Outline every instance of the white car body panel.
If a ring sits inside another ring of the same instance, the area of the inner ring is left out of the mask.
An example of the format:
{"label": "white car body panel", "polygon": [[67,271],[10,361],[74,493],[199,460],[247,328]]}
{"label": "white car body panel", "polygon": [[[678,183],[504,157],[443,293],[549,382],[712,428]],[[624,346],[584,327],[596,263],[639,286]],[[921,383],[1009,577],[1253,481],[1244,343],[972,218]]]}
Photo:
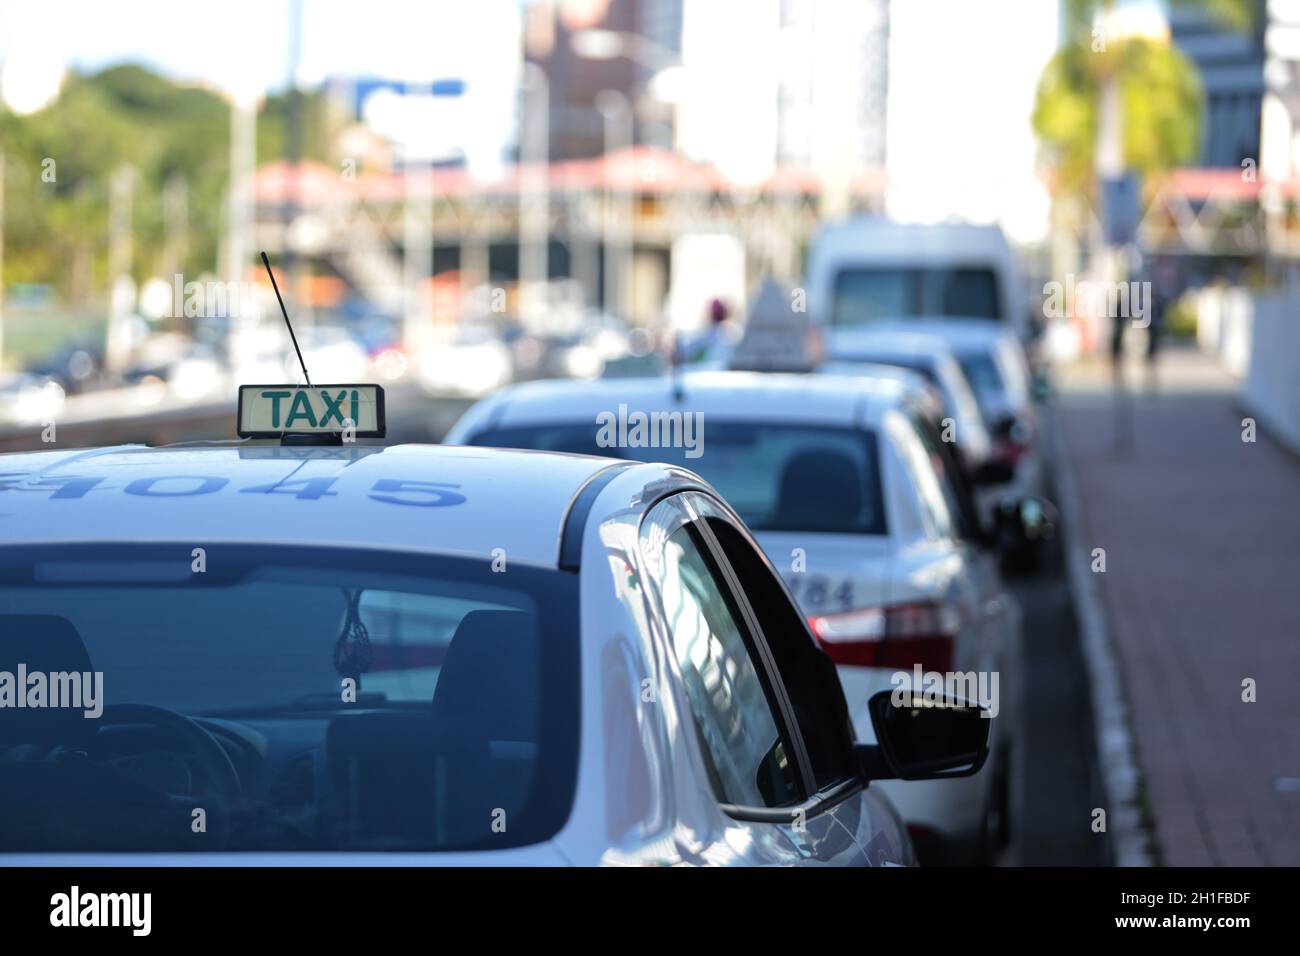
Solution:
{"label": "white car body panel", "polygon": [[983,413],[965,375],[947,342],[939,336],[908,331],[881,330],[871,328],[850,330],[832,335],[832,359],[819,367],[819,371],[831,374],[851,373],[854,363],[894,363],[906,366],[918,361],[932,369],[943,397],[946,412],[953,419],[955,440],[969,464],[977,465],[992,456],[992,444]]}
{"label": "white car body panel", "polygon": [[[936,598],[962,606],[965,620],[954,651],[955,670],[998,670],[1001,696],[1014,687],[1013,664],[1019,644],[1020,615],[1014,600],[1004,592],[990,556],[968,543],[937,535],[928,525],[900,453],[881,424],[907,403],[926,397],[916,373],[862,374],[870,369],[860,365],[852,376],[722,372],[685,372],[674,382],[670,378],[530,383],[508,388],[468,410],[447,436],[448,443],[470,442],[487,429],[589,423],[595,434],[597,415],[623,405],[642,412],[681,410],[702,413],[704,421],[799,422],[872,429],[877,435],[889,534],[849,535],[759,531],[756,536],[806,616],[822,610],[822,605],[808,602],[803,584],[791,588],[793,549],[803,549],[807,575],[827,577],[826,594],[848,584],[854,607]],[[977,827],[994,773],[988,767],[976,776],[943,781],[882,781],[872,785],[888,794],[906,820],[965,841]],[[875,740],[865,703],[872,692],[890,687],[893,670],[840,665],[838,669],[859,738]],[[994,722],[991,746],[997,754],[1015,732],[1014,711],[1006,707]]]}
{"label": "white car body panel", "polygon": [[[756,865],[911,865],[916,861],[900,818],[877,788],[867,788],[807,821],[805,833],[788,825],[737,820],[723,812],[707,779],[662,621],[643,597],[613,587],[621,561],[641,575],[649,573],[637,541],[642,522],[654,501],[694,489],[709,502],[714,493],[690,472],[655,464],[629,465],[595,457],[438,446],[358,447],[289,447],[245,444],[151,449],[138,447],[0,455],[0,518],[5,546],[116,542],[289,544],[478,557],[488,561],[495,548],[504,548],[512,561],[556,569],[565,528],[580,489],[615,469],[591,502],[580,540],[580,741],[574,800],[568,820],[553,837],[538,844],[493,852],[397,853],[0,853],[0,861],[15,865],[436,865],[683,864]],[[331,495],[308,501],[281,494],[244,494],[242,490],[290,479],[334,478]],[[438,493],[410,482],[437,483],[466,496],[456,507],[401,507],[400,499]],[[658,689],[658,707],[637,707],[625,692],[640,687],[647,674]],[[627,774],[625,756],[635,748],[646,756],[649,779]],[[716,512],[743,529],[740,519],[718,500]]]}
{"label": "white car body panel", "polygon": [[978,319],[921,317],[886,321],[870,326],[883,332],[913,333],[942,339],[959,359],[969,354],[987,357],[994,362],[1005,388],[976,393],[984,421],[991,427],[1000,415],[1010,414],[1030,430],[1033,439],[1029,448],[1017,464],[1015,479],[980,495],[982,501],[995,496],[1009,495],[1044,494],[1046,489],[1043,455],[1037,440],[1039,424],[1033,397],[1028,359],[1022,341],[1001,323]]}

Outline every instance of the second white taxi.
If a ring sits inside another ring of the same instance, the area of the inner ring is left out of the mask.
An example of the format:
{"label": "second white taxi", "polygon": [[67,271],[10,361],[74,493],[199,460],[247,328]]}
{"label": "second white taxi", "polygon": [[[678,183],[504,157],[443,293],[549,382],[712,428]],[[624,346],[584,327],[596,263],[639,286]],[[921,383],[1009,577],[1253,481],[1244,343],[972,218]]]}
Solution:
{"label": "second white taxi", "polygon": [[872,734],[869,701],[878,692],[934,680],[971,679],[960,695],[996,712],[989,765],[979,776],[944,781],[889,781],[882,785],[911,827],[924,860],[969,861],[988,859],[1009,834],[1012,764],[1016,753],[1020,609],[1001,585],[990,541],[979,524],[950,445],[942,441],[933,421],[932,392],[912,374],[839,376],[732,372],[695,372],[660,378],[528,383],[502,390],[471,408],[447,436],[450,443],[585,453],[688,467],[717,488],[755,534],[838,670],[859,736]]}

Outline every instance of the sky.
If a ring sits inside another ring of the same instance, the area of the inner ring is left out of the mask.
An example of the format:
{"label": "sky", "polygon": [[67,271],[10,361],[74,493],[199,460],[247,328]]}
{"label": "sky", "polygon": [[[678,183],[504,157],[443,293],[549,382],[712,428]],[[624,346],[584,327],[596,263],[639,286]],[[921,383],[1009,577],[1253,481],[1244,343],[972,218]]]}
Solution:
{"label": "sky", "polygon": [[[224,0],[218,3],[187,0],[62,0],[56,6],[27,0],[0,0],[0,96],[11,109],[28,113],[53,99],[66,69],[91,71],[123,63],[140,63],[179,81],[200,83],[245,100],[285,87],[289,79],[289,40],[291,0]],[[457,143],[475,168],[493,170],[513,139],[522,42],[520,0],[303,0],[298,82],[311,88],[330,78],[356,76],[422,83],[453,78],[465,81],[465,93],[455,100],[440,102],[438,131],[445,141]]]}
{"label": "sky", "polygon": [[[21,64],[37,73],[61,65],[93,69],[122,62],[141,62],[175,78],[199,81],[233,92],[262,92],[286,84],[290,0],[231,0],[192,2],[188,0],[63,0],[57,4],[18,0],[0,0],[0,62]],[[501,79],[513,86],[516,75],[500,76],[510,65],[503,55],[519,48],[519,0],[304,0],[300,81],[311,84],[331,75],[375,75],[413,81],[449,76],[471,77],[485,84]]]}

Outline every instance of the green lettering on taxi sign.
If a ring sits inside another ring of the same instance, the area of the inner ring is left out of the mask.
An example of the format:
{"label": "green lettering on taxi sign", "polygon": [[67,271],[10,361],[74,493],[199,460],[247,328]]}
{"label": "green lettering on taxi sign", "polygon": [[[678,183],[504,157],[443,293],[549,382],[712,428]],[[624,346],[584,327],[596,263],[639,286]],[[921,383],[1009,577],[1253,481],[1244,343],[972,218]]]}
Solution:
{"label": "green lettering on taxi sign", "polygon": [[240,387],[237,420],[237,434],[245,438],[280,438],[286,435],[320,435],[335,436],[352,434],[356,437],[384,437],[386,430],[384,411],[384,393],[381,386],[369,384],[337,384],[316,386],[276,385],[245,385]]}

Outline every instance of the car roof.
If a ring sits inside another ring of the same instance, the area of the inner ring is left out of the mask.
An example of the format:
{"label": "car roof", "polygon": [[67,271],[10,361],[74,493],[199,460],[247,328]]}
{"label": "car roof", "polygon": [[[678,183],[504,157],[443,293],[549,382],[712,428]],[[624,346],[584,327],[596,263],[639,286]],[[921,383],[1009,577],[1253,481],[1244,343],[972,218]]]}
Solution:
{"label": "car roof", "polygon": [[945,317],[920,316],[915,318],[888,319],[871,323],[869,328],[890,332],[913,333],[941,338],[955,350],[968,350],[978,348],[991,349],[1004,342],[1016,342],[1015,333],[1002,322],[985,318]]}
{"label": "car roof", "polygon": [[874,217],[859,216],[825,224],[818,231],[812,246],[818,255],[847,255],[855,259],[890,260],[916,262],[948,260],[956,257],[991,261],[1004,259],[1010,251],[1002,229],[995,225],[960,222],[925,223],[909,223]]}
{"label": "car roof", "polygon": [[[560,537],[571,502],[588,481],[603,470],[627,465],[592,456],[414,444],[389,447],[282,447],[276,444],[231,443],[218,446],[118,447],[79,451],[53,451],[0,455],[0,539],[7,543],[147,542],[300,544],[487,555],[502,547],[512,560],[545,566],[557,565]],[[400,504],[433,500],[432,482],[462,499],[443,506]]]}
{"label": "car roof", "polygon": [[762,417],[769,421],[833,423],[847,425],[873,424],[886,408],[897,406],[916,392],[915,380],[904,376],[872,374],[873,366],[863,364],[863,374],[797,374],[730,371],[700,371],[654,377],[586,380],[550,380],[524,383],[503,388],[466,414],[448,436],[448,441],[463,441],[481,429],[589,419],[595,428],[597,415],[603,412],[617,414],[620,404],[632,410],[695,413],[722,416]]}
{"label": "car roof", "polygon": [[834,345],[832,351],[838,353],[841,348],[850,352],[857,348],[871,354],[914,357],[936,360],[952,354],[953,348],[952,343],[943,337],[899,325],[884,326],[872,323],[867,325],[830,329],[829,334]]}
{"label": "car roof", "polygon": [[[888,393],[892,402],[896,394],[898,400],[909,399],[926,401],[932,398],[933,386],[925,374],[913,368],[898,364],[860,359],[827,357],[812,370],[818,374],[868,378],[893,384],[895,390]],[[882,406],[889,403],[883,399],[879,402]]]}

